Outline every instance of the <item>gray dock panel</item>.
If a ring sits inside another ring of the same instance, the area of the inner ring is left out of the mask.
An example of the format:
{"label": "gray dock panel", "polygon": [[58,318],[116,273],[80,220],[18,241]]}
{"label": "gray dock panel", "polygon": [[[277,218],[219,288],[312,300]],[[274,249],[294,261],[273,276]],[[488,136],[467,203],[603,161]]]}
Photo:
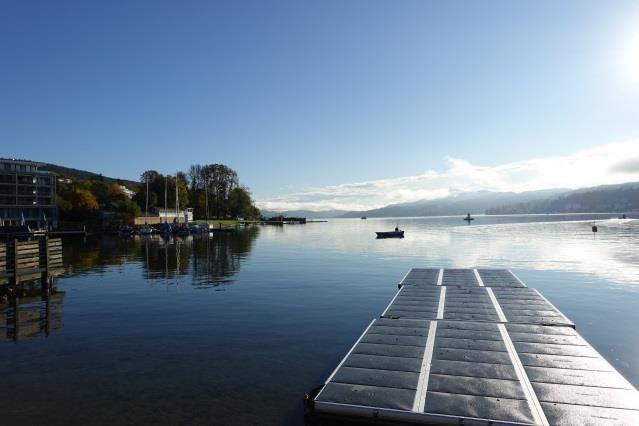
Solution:
{"label": "gray dock panel", "polygon": [[412,410],[430,323],[429,321],[404,321],[379,318],[375,320],[339,368],[335,371],[331,381],[327,384],[316,398],[316,405],[323,402],[404,410]]}
{"label": "gray dock panel", "polygon": [[573,329],[574,324],[534,289],[528,288],[508,270],[466,270],[412,269],[402,281],[402,286],[381,317],[372,322],[314,399],[315,412],[369,418],[373,423],[385,420],[417,424],[431,423],[444,424],[559,424],[639,424],[639,393]]}
{"label": "gray dock panel", "polygon": [[[422,319],[438,319],[472,321],[520,323],[525,324],[553,325],[574,327],[574,323],[565,316],[534,289],[524,287],[520,288],[456,286],[425,286],[403,285],[382,315],[387,318]],[[445,295],[442,305],[442,294]],[[439,317],[438,311],[442,313]],[[442,287],[446,290],[441,291]]]}
{"label": "gray dock panel", "polygon": [[626,380],[572,328],[507,324],[506,328],[519,354],[523,365],[547,417],[551,424],[639,424],[639,395],[630,383]]}
{"label": "gray dock panel", "polygon": [[524,283],[509,270],[499,269],[477,269],[478,272],[483,282],[486,287],[504,287],[519,288],[526,287]]}
{"label": "gray dock panel", "polygon": [[440,269],[426,268],[412,268],[401,281],[400,284],[404,285],[431,286],[437,285],[438,277],[440,273]]}
{"label": "gray dock panel", "polygon": [[436,319],[441,295],[441,288],[436,286],[417,287],[411,286],[402,286],[389,306],[382,315],[382,317],[416,319]]}
{"label": "gray dock panel", "polygon": [[446,286],[457,286],[472,287],[479,286],[479,282],[476,277],[474,270],[470,269],[445,269],[443,273],[443,279],[441,285]]}
{"label": "gray dock panel", "polygon": [[486,288],[478,287],[447,287],[443,318],[453,320],[481,321],[498,322],[501,320]]}
{"label": "gray dock panel", "polygon": [[571,321],[541,295],[537,290],[529,288],[492,288],[492,291],[508,322],[528,324],[555,325],[574,327],[574,323]]}
{"label": "gray dock panel", "polygon": [[[456,418],[478,418],[502,422],[532,424],[532,414],[497,324],[456,321],[436,321],[432,358],[426,373],[421,367],[432,321],[422,320],[401,320],[381,318],[375,320],[315,399],[316,410],[330,412],[340,406],[364,406],[390,410],[401,410],[415,414],[414,406],[424,407],[419,413],[422,417],[435,419]],[[426,388],[419,392],[420,374],[427,374]],[[425,400],[415,401],[421,395]],[[376,347],[372,349],[371,342],[375,342]]]}

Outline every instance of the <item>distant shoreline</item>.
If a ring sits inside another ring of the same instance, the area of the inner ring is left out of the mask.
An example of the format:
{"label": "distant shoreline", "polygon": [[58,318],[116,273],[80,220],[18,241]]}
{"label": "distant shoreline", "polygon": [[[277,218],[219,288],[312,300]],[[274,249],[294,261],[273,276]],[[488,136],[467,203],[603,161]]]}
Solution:
{"label": "distant shoreline", "polygon": [[[490,214],[486,213],[476,214],[471,214],[472,217],[524,217],[547,216],[569,216],[592,215],[604,215],[619,216],[623,212],[578,212],[580,213],[524,213],[502,214]],[[466,214],[453,214],[449,215],[433,215],[411,216],[367,216],[367,219],[409,219],[432,218],[461,218],[466,216]],[[330,220],[334,220],[338,219],[343,220],[361,220],[361,217],[329,217],[327,218],[319,218],[317,219]],[[628,216],[628,219],[639,218],[639,211],[631,211],[627,212],[624,212]]]}

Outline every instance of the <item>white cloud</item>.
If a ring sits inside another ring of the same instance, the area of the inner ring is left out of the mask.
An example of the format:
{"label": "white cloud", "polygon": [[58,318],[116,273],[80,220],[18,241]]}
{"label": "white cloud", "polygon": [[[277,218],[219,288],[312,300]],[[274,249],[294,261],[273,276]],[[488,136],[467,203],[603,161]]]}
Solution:
{"label": "white cloud", "polygon": [[338,209],[351,210],[365,210],[384,206],[390,204],[440,198],[460,193],[481,190],[518,192],[554,188],[575,188],[620,183],[639,179],[639,140],[609,144],[578,152],[572,155],[542,158],[514,162],[496,166],[479,166],[458,158],[446,158],[449,167],[442,171],[429,170],[419,175],[322,187],[282,195],[272,199],[258,201],[260,208],[272,210],[306,209],[313,210]]}

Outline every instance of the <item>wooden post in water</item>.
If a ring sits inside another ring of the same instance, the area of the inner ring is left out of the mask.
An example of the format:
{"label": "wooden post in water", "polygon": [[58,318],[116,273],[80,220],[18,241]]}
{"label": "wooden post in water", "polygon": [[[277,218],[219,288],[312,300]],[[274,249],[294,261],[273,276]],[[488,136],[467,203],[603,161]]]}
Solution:
{"label": "wooden post in water", "polygon": [[49,240],[48,235],[43,238],[44,246],[44,269],[41,274],[41,288],[42,296],[43,300],[48,300],[50,286],[49,285],[49,281],[50,277],[49,272],[49,257],[50,259],[49,250]]}
{"label": "wooden post in water", "polygon": [[45,273],[48,274],[49,268],[49,240],[48,235],[44,237],[44,250],[45,260],[44,264],[45,268]]}
{"label": "wooden post in water", "polygon": [[[14,254],[13,263],[13,285],[17,285],[18,281],[18,259],[19,253],[18,238],[14,237],[13,242],[13,250]],[[17,312],[16,310],[16,314],[17,316]]]}
{"label": "wooden post in water", "polygon": [[14,333],[13,338],[14,342],[18,342],[19,328],[19,296],[16,291],[13,298],[14,318]]}
{"label": "wooden post in water", "polygon": [[43,317],[41,313],[41,330],[44,330],[46,336],[48,337],[50,333],[51,314],[50,313],[50,295],[52,288],[53,282],[53,278],[47,272],[43,272],[41,280],[41,299],[45,304],[45,311]]}
{"label": "wooden post in water", "polygon": [[2,241],[0,241],[0,276],[4,276],[6,275],[7,267],[7,254],[8,242]]}

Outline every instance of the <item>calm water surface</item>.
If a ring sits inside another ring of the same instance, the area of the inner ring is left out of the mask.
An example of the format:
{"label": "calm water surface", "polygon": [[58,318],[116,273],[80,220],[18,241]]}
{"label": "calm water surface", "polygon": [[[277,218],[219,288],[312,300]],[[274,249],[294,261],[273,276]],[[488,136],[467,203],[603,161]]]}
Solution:
{"label": "calm water surface", "polygon": [[[372,318],[381,313],[396,290],[396,284],[410,267],[503,267],[513,269],[529,286],[537,288],[578,325],[577,329],[633,384],[639,387],[639,332],[639,220],[598,219],[599,232],[594,236],[590,228],[593,216],[533,216],[479,217],[469,227],[459,218],[332,220],[327,223],[250,228],[233,235],[217,235],[165,242],[157,238],[125,240],[115,237],[64,240],[66,276],[56,279],[57,292],[47,304],[34,297],[20,301],[17,332],[9,327],[13,308],[0,302],[0,368],[3,380],[0,392],[3,425],[140,424],[298,425],[302,423],[302,394],[323,382]],[[406,232],[406,239],[375,240],[374,230],[391,230],[397,222]]]}

